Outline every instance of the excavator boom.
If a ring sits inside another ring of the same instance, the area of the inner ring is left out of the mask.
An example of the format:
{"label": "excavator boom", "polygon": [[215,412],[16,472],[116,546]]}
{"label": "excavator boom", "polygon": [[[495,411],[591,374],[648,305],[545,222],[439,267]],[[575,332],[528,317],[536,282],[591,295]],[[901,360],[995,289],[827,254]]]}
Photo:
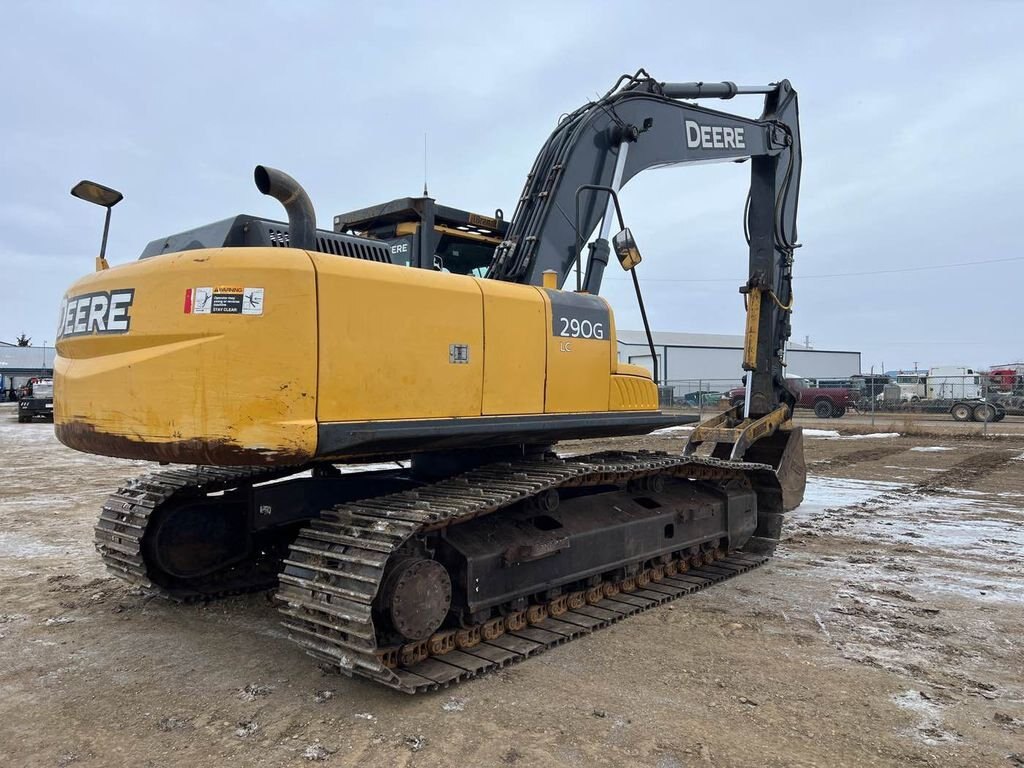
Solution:
{"label": "excavator boom", "polygon": [[[784,349],[791,332],[788,310],[792,301],[792,262],[797,240],[796,220],[802,159],[796,92],[787,80],[768,86],[743,87],[730,83],[658,83],[641,70],[635,76],[622,78],[610,92],[567,115],[544,144],[530,172],[504,242],[497,248],[488,274],[491,278],[540,285],[545,272],[553,269],[562,285],[580,260],[579,239],[601,227],[598,239],[606,242],[590,254],[608,254],[607,238],[611,217],[609,194],[600,187],[618,191],[633,177],[649,168],[699,163],[751,161],[751,180],[745,226],[749,249],[749,278],[742,290],[769,298],[753,313],[746,337],[754,343],[745,356],[745,366],[750,372],[750,413],[764,417],[784,402],[792,406],[792,397],[784,385]],[[749,94],[764,96],[762,116],[753,120],[691,103],[699,99],[728,99]],[[599,293],[606,259],[591,258],[586,266],[584,286],[589,293]],[[580,197],[578,221],[569,217]]]}

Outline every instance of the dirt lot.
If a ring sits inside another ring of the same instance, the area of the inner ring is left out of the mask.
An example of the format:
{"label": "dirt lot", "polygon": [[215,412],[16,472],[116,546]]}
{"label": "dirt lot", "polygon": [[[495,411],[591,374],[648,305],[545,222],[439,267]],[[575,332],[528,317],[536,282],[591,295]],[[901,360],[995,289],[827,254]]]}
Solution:
{"label": "dirt lot", "polygon": [[[18,425],[10,408],[0,408],[0,440],[6,465],[0,484],[0,766],[87,766],[302,765],[322,759],[329,765],[605,766],[1024,766],[1024,431],[1010,420],[990,427],[994,440],[960,434],[947,423],[914,426],[914,436],[808,437],[809,491],[775,560],[765,567],[492,675],[436,694],[410,697],[322,671],[286,639],[267,595],[257,595],[200,606],[174,606],[130,591],[104,573],[91,546],[91,526],[108,489],[145,466],[73,453],[55,442],[49,424]],[[901,433],[901,425],[857,420],[807,421],[808,428]],[[679,430],[619,445],[679,450],[686,434]]]}

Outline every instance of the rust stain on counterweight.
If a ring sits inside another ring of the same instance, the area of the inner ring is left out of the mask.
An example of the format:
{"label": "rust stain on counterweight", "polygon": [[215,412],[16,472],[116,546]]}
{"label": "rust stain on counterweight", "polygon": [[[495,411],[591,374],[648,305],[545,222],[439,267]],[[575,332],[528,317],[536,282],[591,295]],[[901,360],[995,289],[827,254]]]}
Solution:
{"label": "rust stain on counterweight", "polygon": [[98,455],[117,456],[122,458],[180,464],[205,464],[225,466],[277,466],[302,464],[311,458],[307,453],[298,451],[256,449],[243,446],[228,438],[201,439],[187,439],[157,442],[101,431],[92,424],[81,421],[66,421],[55,426],[55,433],[60,442],[73,449]]}

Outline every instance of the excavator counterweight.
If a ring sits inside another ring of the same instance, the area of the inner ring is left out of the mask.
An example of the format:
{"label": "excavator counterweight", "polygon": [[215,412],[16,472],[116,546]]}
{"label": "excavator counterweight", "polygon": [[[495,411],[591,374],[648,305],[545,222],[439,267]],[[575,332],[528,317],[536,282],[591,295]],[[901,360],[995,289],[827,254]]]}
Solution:
{"label": "excavator counterweight", "polygon": [[[276,588],[284,625],[295,642],[319,660],[406,692],[424,691],[477,675],[758,566],[780,539],[785,512],[801,502],[806,474],[801,433],[791,422],[793,402],[782,377],[793,301],[791,284],[801,157],[796,94],[787,80],[768,86],[658,82],[641,70],[563,118],[540,150],[511,220],[443,206],[423,195],[336,215],[331,230],[318,229],[313,204],[296,180],[279,170],[257,166],[255,186],[283,204],[288,222],[241,215],[152,241],[135,262],[110,267],[105,259],[67,291],[61,308],[54,408],[57,438],[78,451],[181,465],[125,484],[103,505],[95,543],[108,567],[124,579],[172,600],[205,600],[243,591]],[[553,449],[558,440],[640,435],[697,419],[658,409],[657,374],[618,360],[614,312],[599,290],[612,252],[632,275],[644,319],[636,243],[624,222],[617,192],[646,168],[708,162],[750,162],[751,186],[744,219],[749,249],[745,405],[696,426],[683,454],[610,451],[564,458]],[[698,102],[753,95],[765,99],[757,120],[711,109]]]}

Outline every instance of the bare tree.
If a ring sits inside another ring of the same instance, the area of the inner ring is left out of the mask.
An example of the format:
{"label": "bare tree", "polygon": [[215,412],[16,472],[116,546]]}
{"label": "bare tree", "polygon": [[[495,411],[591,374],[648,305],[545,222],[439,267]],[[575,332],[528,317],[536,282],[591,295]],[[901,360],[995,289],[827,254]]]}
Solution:
{"label": "bare tree", "polygon": [[17,346],[22,347],[26,347],[31,346],[31,337],[26,336],[23,331],[17,338],[16,341]]}

